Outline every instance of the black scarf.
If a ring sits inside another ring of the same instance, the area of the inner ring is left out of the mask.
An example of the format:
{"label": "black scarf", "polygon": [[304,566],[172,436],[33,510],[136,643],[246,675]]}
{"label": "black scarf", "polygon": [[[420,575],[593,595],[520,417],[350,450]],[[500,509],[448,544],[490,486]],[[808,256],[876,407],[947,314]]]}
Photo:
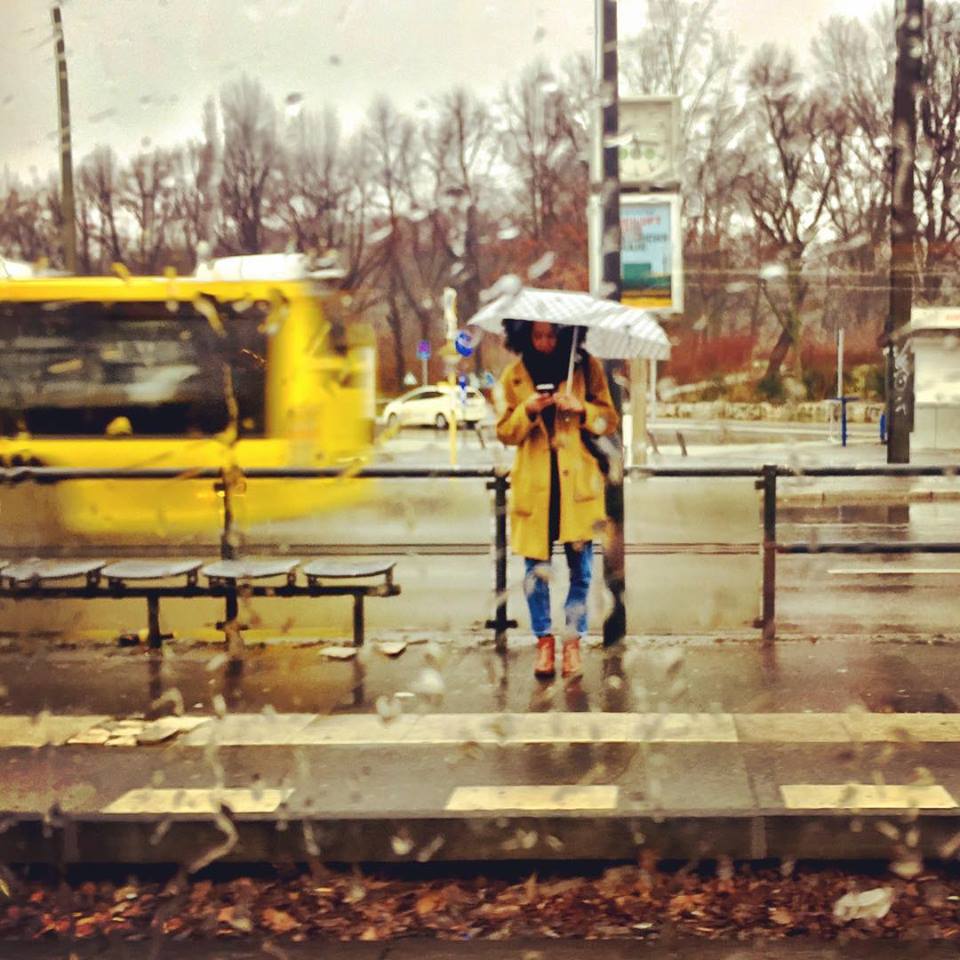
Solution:
{"label": "black scarf", "polygon": [[531,348],[522,355],[523,362],[535,386],[542,384],[553,383],[555,390],[559,391],[565,383],[568,375],[569,353],[559,348],[549,354],[545,354]]}

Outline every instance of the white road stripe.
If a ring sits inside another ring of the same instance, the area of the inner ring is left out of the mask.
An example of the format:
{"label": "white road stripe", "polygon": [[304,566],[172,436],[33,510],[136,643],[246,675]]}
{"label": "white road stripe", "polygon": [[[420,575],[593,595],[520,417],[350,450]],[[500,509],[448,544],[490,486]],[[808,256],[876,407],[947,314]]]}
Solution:
{"label": "white road stripe", "polygon": [[403,714],[387,721],[376,714],[231,714],[223,718],[192,716],[149,722],[137,719],[119,720],[101,716],[67,717],[0,716],[0,748],[37,747],[47,743],[75,746],[141,747],[154,742],[176,743],[182,746],[400,746],[570,744],[582,743],[615,744],[645,743],[742,744],[888,742],[933,743],[960,742],[960,713],[912,713],[884,714],[853,710],[828,713],[633,713],[587,712],[433,714]]}
{"label": "white road stripe", "polygon": [[619,791],[615,785],[545,785],[503,786],[491,785],[457,787],[451,793],[445,807],[446,811],[484,811],[488,812],[521,811],[541,812],[556,811],[585,811],[616,810]]}
{"label": "white road stripe", "polygon": [[290,794],[292,790],[267,788],[256,790],[247,788],[142,788],[128,791],[103,809],[105,814],[135,814],[150,815],[189,814],[213,814],[220,810],[221,803],[237,814],[274,813]]}
{"label": "white road stripe", "polygon": [[953,797],[941,785],[809,784],[781,785],[780,790],[787,809],[813,810],[818,809],[868,810],[889,809],[952,809],[958,806]]}
{"label": "white road stripe", "polygon": [[106,715],[68,716],[39,713],[35,715],[0,715],[0,747],[6,748],[25,747],[37,748],[49,744],[60,746],[73,737],[108,720]]}

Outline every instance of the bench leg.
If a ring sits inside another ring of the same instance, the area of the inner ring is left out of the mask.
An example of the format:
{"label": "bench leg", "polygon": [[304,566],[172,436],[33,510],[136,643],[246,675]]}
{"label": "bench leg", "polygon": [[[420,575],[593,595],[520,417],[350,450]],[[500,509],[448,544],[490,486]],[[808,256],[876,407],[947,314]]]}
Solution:
{"label": "bench leg", "polygon": [[362,646],[364,642],[364,610],[363,606],[364,598],[363,594],[359,593],[355,593],[353,597],[353,633],[355,646]]}
{"label": "bench leg", "polygon": [[160,631],[159,610],[159,597],[154,594],[148,594],[147,599],[148,621],[148,645],[150,649],[158,649],[162,646],[163,636]]}
{"label": "bench leg", "polygon": [[225,615],[226,619],[224,627],[230,661],[240,660],[243,653],[243,641],[239,619],[239,610],[238,593],[234,587],[227,590],[225,601]]}

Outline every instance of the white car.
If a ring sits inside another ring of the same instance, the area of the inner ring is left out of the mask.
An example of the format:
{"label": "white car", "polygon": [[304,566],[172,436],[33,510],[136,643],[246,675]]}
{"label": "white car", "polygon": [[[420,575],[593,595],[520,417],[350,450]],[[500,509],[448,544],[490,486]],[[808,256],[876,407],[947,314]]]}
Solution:
{"label": "white car", "polygon": [[474,388],[467,388],[465,398],[459,388],[441,384],[417,388],[388,403],[384,409],[382,416],[384,424],[389,428],[404,426],[433,426],[439,429],[446,429],[453,418],[459,424],[474,426],[488,417],[490,412],[488,404],[480,392]]}

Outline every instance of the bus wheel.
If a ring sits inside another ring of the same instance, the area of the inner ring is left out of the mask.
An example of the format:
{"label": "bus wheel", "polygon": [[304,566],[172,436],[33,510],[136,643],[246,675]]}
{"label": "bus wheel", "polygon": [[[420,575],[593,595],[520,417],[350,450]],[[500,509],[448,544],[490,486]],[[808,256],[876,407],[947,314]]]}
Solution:
{"label": "bus wheel", "polygon": [[434,421],[435,425],[438,430],[445,430],[448,426],[448,420],[442,413],[438,413]]}

